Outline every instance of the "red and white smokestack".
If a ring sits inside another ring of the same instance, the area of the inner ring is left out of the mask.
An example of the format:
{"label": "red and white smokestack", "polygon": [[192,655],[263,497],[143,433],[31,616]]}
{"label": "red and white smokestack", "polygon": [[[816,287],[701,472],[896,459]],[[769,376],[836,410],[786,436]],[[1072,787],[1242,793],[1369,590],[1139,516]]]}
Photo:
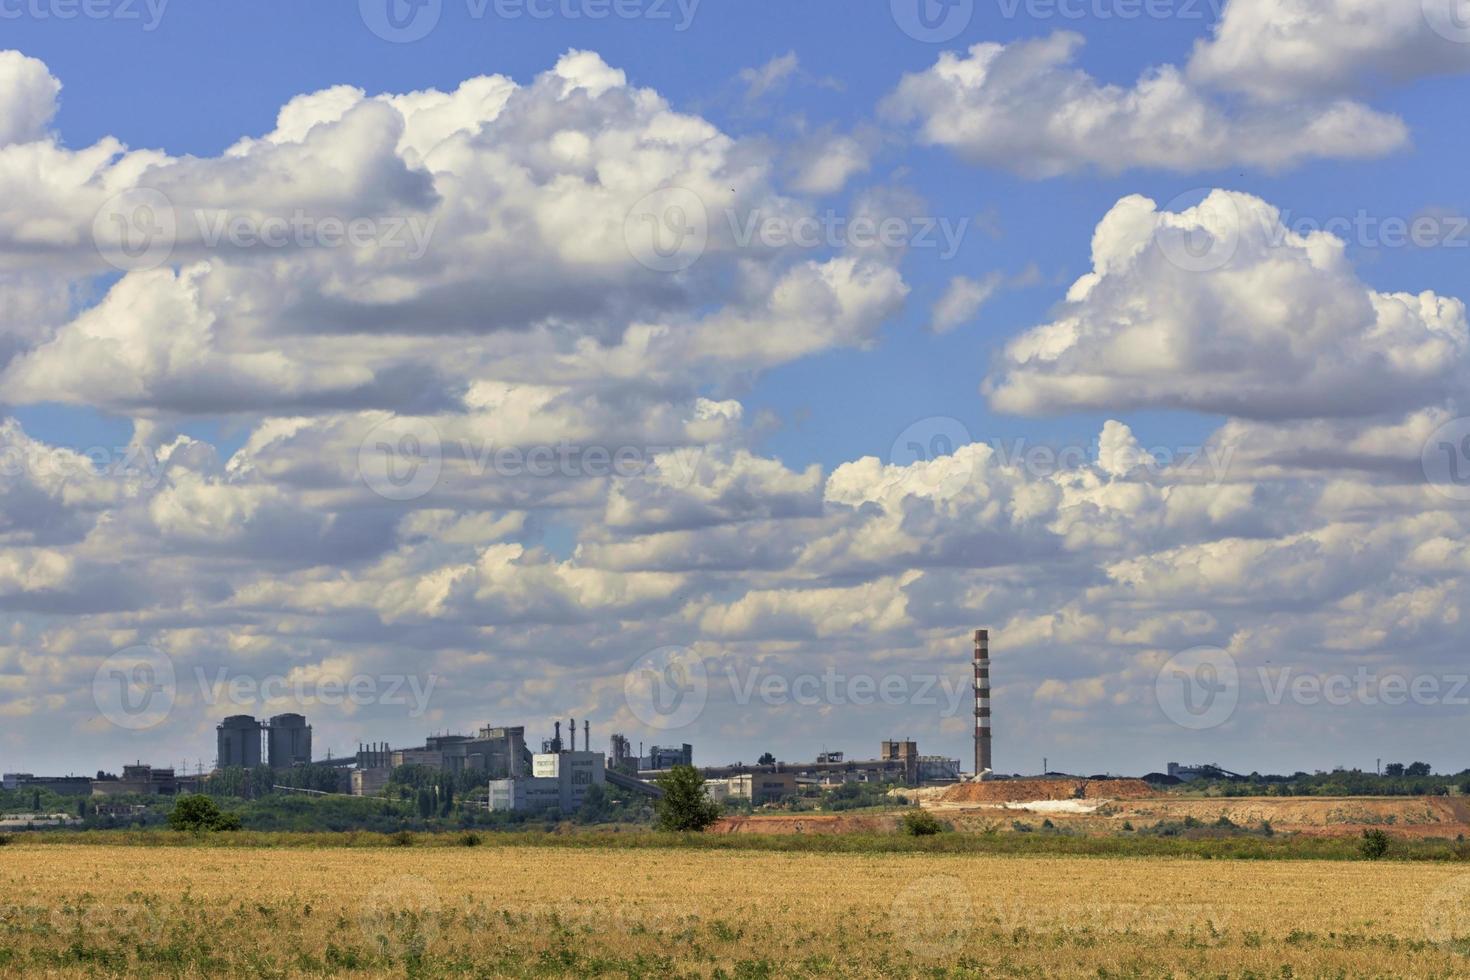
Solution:
{"label": "red and white smokestack", "polygon": [[989,630],[977,629],[974,634],[975,710],[975,771],[976,779],[984,778],[992,769],[991,746],[991,728]]}

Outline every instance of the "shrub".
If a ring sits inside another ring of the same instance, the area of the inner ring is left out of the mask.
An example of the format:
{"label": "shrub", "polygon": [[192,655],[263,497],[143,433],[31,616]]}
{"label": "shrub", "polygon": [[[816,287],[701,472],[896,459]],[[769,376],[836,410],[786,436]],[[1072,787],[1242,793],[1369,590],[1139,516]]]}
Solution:
{"label": "shrub", "polygon": [[466,847],[474,847],[479,846],[482,842],[482,838],[480,834],[471,831],[463,834],[460,839],[460,843]]}
{"label": "shrub", "polygon": [[415,841],[414,836],[409,830],[400,830],[390,835],[390,840],[394,846],[406,847],[413,846]]}
{"label": "shrub", "polygon": [[13,837],[8,834],[0,834],[0,846],[5,846],[13,842]]}
{"label": "shrub", "polygon": [[236,815],[223,812],[211,797],[196,794],[180,797],[168,815],[169,828],[179,831],[202,833],[225,831],[237,831],[241,829],[241,819]]}
{"label": "shrub", "polygon": [[902,831],[910,836],[928,836],[940,834],[948,828],[931,813],[921,809],[914,809],[906,812],[901,819]]}
{"label": "shrub", "polygon": [[695,767],[681,765],[658,777],[656,782],[665,794],[655,803],[656,817],[655,828],[662,831],[703,831],[720,819],[720,807],[706,794],[703,777]]}
{"label": "shrub", "polygon": [[1359,843],[1359,850],[1363,857],[1369,860],[1377,860],[1386,855],[1390,845],[1390,837],[1383,831],[1376,828],[1370,828],[1363,831],[1362,839]]}

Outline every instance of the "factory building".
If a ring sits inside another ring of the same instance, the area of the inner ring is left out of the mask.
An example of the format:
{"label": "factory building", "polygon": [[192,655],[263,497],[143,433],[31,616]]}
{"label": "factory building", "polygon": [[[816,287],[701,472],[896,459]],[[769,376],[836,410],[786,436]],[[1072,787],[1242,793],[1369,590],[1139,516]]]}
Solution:
{"label": "factory building", "polygon": [[[888,782],[914,786],[926,782],[951,782],[957,780],[961,761],[939,756],[923,756],[919,754],[917,743],[911,740],[890,740],[880,743],[880,758],[869,760],[848,760],[842,752],[823,752],[815,762],[790,763],[780,762],[769,765],[743,765],[704,767],[701,771],[707,780],[723,780],[755,774],[789,774],[799,783],[810,785],[839,785],[849,782]],[[645,772],[645,776],[653,776],[657,773]]]}
{"label": "factory building", "polygon": [[44,790],[64,796],[85,796],[90,794],[92,789],[92,779],[88,777],[73,776],[39,777],[29,773],[6,773],[0,779],[0,787],[7,791],[22,790]]}
{"label": "factory building", "polygon": [[582,805],[590,786],[606,784],[605,758],[600,752],[582,751],[564,751],[557,753],[541,753],[533,756],[532,776],[491,780],[489,784],[489,808],[493,811],[509,810],[539,812],[555,810],[565,815],[574,812]]}
{"label": "factory building", "polygon": [[748,773],[707,781],[705,785],[708,796],[716,802],[723,802],[729,799],[749,800],[755,805],[774,803],[797,794],[799,789],[798,778],[792,773],[763,772],[759,773]]}
{"label": "factory building", "polygon": [[262,726],[256,718],[246,715],[228,716],[217,728],[217,768],[253,768],[262,764],[261,739]]}
{"label": "factory building", "polygon": [[178,782],[174,768],[157,768],[139,763],[123,767],[122,776],[101,778],[91,781],[91,796],[98,797],[133,795],[175,795],[178,791]]}
{"label": "factory building", "polygon": [[287,713],[271,717],[267,730],[268,760],[271,769],[286,769],[311,763],[311,750],[312,730],[304,716],[294,713]]}
{"label": "factory building", "polygon": [[652,746],[648,755],[639,757],[638,768],[642,771],[659,771],[671,769],[677,766],[693,766],[693,746],[686,743],[677,748],[669,747]]}

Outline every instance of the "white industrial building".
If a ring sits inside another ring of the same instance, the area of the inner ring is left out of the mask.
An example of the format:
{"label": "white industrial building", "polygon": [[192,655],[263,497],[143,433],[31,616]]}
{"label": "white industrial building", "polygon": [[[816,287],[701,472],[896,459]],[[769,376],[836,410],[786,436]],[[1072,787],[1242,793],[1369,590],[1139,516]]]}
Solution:
{"label": "white industrial building", "polygon": [[489,782],[489,808],[493,811],[542,811],[557,810],[564,814],[572,813],[580,807],[590,786],[606,784],[605,758],[600,752],[565,751],[557,753],[541,753],[533,756],[531,778],[493,780]]}

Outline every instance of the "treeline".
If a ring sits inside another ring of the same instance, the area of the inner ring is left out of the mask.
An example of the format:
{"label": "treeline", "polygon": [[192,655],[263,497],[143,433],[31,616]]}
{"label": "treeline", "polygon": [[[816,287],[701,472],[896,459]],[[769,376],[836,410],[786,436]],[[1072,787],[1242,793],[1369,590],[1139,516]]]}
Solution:
{"label": "treeline", "polygon": [[1351,770],[1317,773],[1298,772],[1291,775],[1264,775],[1256,773],[1239,779],[1225,778],[1195,780],[1185,785],[1186,792],[1218,796],[1440,796],[1470,793],[1470,770],[1451,775],[1434,775],[1427,763],[1386,765],[1384,774]]}

